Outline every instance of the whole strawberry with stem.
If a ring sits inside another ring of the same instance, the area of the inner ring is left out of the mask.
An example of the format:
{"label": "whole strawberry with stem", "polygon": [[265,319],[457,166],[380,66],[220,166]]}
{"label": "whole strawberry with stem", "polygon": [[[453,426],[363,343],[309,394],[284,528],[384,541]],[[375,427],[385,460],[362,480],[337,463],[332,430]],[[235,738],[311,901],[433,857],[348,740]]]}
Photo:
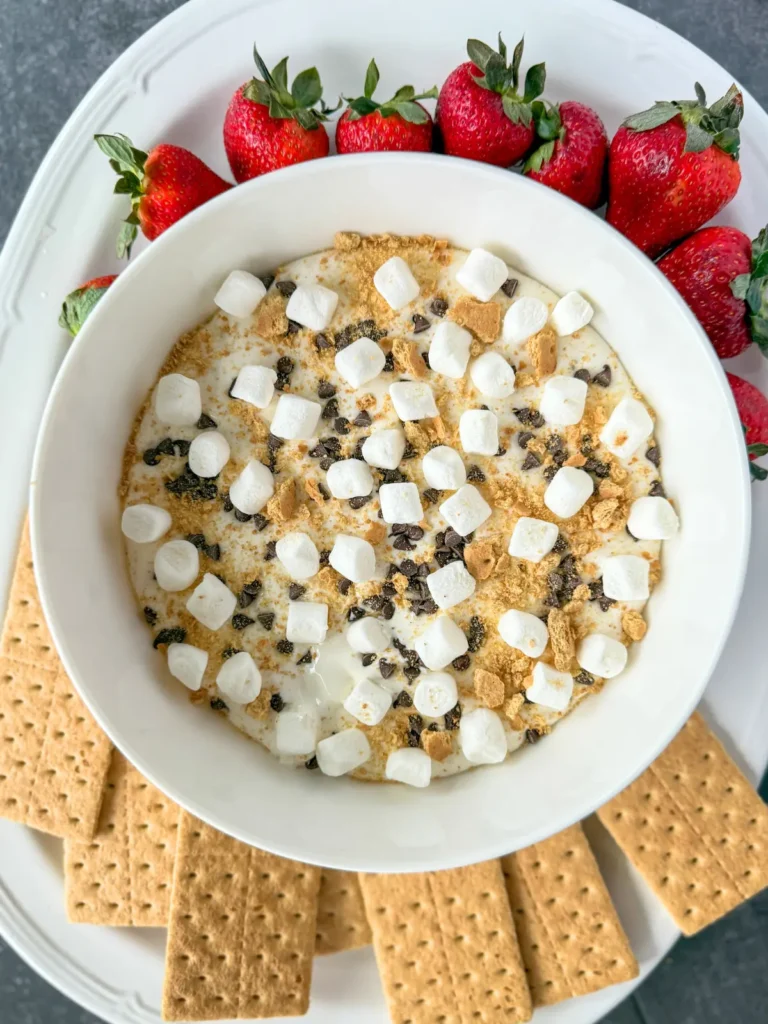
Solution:
{"label": "whole strawberry with stem", "polygon": [[86,282],[68,294],[63,302],[58,322],[59,326],[67,330],[74,338],[96,305],[116,278],[117,274],[110,274],[94,278]]}
{"label": "whole strawberry with stem", "polygon": [[402,86],[391,99],[380,104],[372,98],[380,78],[376,62],[372,58],[367,69],[362,97],[345,98],[348,106],[337,123],[335,135],[337,151],[341,154],[377,151],[430,151],[432,146],[433,122],[429,112],[417,101],[436,98],[438,94],[436,86],[417,95],[412,85]]}
{"label": "whole strawberry with stem", "polygon": [[697,82],[695,100],[657,102],[652,108],[627,118],[612,140],[609,156],[609,194],[607,220],[653,259],[675,242],[699,228],[718,213],[736,195],[741,179],[738,156],[740,138],[738,129],[743,115],[743,96],[734,84],[722,98],[707,108],[703,87]]}
{"label": "whole strawberry with stem", "polygon": [[519,77],[524,44],[522,39],[514,49],[511,64],[507,64],[507,48],[499,34],[497,51],[479,40],[469,39],[466,48],[471,61],[462,64],[449,75],[440,91],[435,115],[445,153],[507,167],[519,162],[534,141],[535,133],[531,104],[543,92],[546,76],[545,64],[541,63],[531,67],[526,74],[522,95],[519,91]]}
{"label": "whole strawberry with stem", "polygon": [[591,209],[598,207],[602,200],[605,163],[608,151],[607,135],[603,122],[593,109],[577,101],[566,101],[556,106],[537,100],[531,105],[539,144],[528,157],[523,168],[523,173]]}
{"label": "whole strawberry with stem", "polygon": [[130,139],[122,134],[101,134],[94,137],[100,149],[110,159],[110,165],[119,176],[114,188],[114,193],[130,196],[131,212],[124,222],[117,239],[117,254],[119,258],[128,257],[140,227],[147,240],[153,240],[192,210],[232,187],[189,150],[171,144],[160,144],[147,153],[134,147]]}
{"label": "whole strawberry with stem", "polygon": [[752,479],[762,481],[768,478],[768,471],[754,464],[754,460],[768,454],[768,398],[757,388],[746,380],[732,373],[725,373],[733,394],[744,433]]}
{"label": "whole strawberry with stem", "polygon": [[700,229],[663,257],[657,265],[679,291],[708,335],[718,355],[724,359],[738,355],[754,342],[768,357],[768,228],[764,228],[753,242],[744,232],[732,227],[712,226]]}
{"label": "whole strawberry with stem", "polygon": [[235,180],[239,183],[283,167],[328,155],[330,142],[323,122],[332,111],[322,102],[322,86],[318,70],[313,67],[299,73],[288,89],[288,57],[283,58],[270,72],[254,45],[253,56],[261,78],[254,77],[237,90],[230,101],[224,121],[223,138],[227,157]]}

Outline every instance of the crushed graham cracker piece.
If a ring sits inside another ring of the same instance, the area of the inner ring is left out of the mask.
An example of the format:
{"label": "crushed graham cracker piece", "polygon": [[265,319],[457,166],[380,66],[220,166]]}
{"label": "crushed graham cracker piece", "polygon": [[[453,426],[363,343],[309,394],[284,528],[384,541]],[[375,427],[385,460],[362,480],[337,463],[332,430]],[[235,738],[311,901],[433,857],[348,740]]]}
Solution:
{"label": "crushed graham cracker piece", "polygon": [[256,331],[262,337],[268,340],[274,340],[284,337],[288,330],[288,321],[285,311],[285,300],[279,292],[273,292],[265,297],[258,306],[256,321]]}
{"label": "crushed graham cracker piece", "polygon": [[511,476],[493,477],[488,482],[488,497],[490,504],[496,508],[508,510],[515,508],[520,499],[520,493],[517,484]]}
{"label": "crushed graham cracker piece", "polygon": [[514,720],[519,717],[519,713],[525,703],[525,696],[521,693],[517,693],[504,702],[503,709],[506,716],[511,720],[514,726]]}
{"label": "crushed graham cracker piece", "polygon": [[419,351],[417,344],[402,338],[394,338],[392,346],[392,352],[398,372],[408,374],[418,379],[426,378],[427,372],[427,366]]}
{"label": "crushed graham cracker piece", "polygon": [[583,603],[589,600],[591,596],[591,592],[587,584],[579,584],[573,592],[571,600],[573,602]]}
{"label": "crushed graham cracker piece", "polygon": [[492,344],[498,337],[501,325],[501,306],[496,302],[483,303],[470,296],[461,296],[449,312],[449,317],[461,326],[469,330],[477,339],[485,344]]}
{"label": "crushed graham cracker piece", "polygon": [[624,613],[621,620],[622,628],[627,637],[633,642],[637,642],[642,640],[646,634],[648,627],[641,613],[635,610],[629,610]]}
{"label": "crushed graham cracker piece", "polygon": [[425,731],[421,735],[423,748],[431,759],[440,762],[452,753],[453,745],[452,736],[450,732],[440,731]]}
{"label": "crushed graham cracker piece", "polygon": [[598,489],[598,494],[601,499],[619,498],[623,497],[624,493],[623,489],[615,483],[609,480],[601,480]]}
{"label": "crushed graham cracker piece", "polygon": [[262,689],[257,698],[245,707],[246,713],[250,716],[259,720],[263,720],[267,718],[270,710],[270,702],[273,692],[267,689]]}
{"label": "crushed graham cracker piece", "polygon": [[585,465],[587,460],[585,456],[579,452],[572,455],[563,463],[564,466],[575,467],[579,468]]}
{"label": "crushed graham cracker piece", "polygon": [[474,541],[465,548],[464,554],[467,567],[472,576],[478,580],[484,580],[489,578],[493,571],[496,558],[492,542],[487,540]]}
{"label": "crushed graham cracker piece", "polygon": [[428,418],[421,422],[431,442],[442,441],[446,436],[446,428],[442,417],[439,415],[435,417]]}
{"label": "crushed graham cracker piece", "polygon": [[375,545],[383,541],[387,534],[387,529],[383,522],[374,521],[369,523],[363,538],[373,545]]}
{"label": "crushed graham cracker piece", "polygon": [[375,395],[371,393],[366,393],[356,399],[356,405],[361,410],[367,410],[376,406],[377,402]]}
{"label": "crushed graham cracker piece", "polygon": [[626,524],[627,516],[627,508],[616,498],[607,498],[595,504],[591,511],[593,523],[597,529],[605,531],[618,531],[623,529]]}
{"label": "crushed graham cracker piece", "polygon": [[310,499],[320,506],[324,505],[326,500],[321,491],[318,481],[312,478],[306,478],[304,481],[304,487]]}
{"label": "crushed graham cracker piece", "polygon": [[414,449],[420,458],[431,448],[431,443],[428,434],[421,422],[411,422],[403,423],[404,432],[407,440]]}
{"label": "crushed graham cracker piece", "polygon": [[521,389],[536,385],[537,381],[535,376],[533,374],[526,372],[518,372],[516,375],[516,388]]}
{"label": "crushed graham cracker piece", "polygon": [[533,663],[527,656],[509,647],[499,639],[491,639],[481,649],[476,658],[475,668],[482,668],[500,678],[504,681],[506,691],[510,696],[523,690],[525,679],[529,674]]}
{"label": "crushed graham cracker piece", "polygon": [[555,373],[557,358],[557,334],[550,325],[546,325],[543,329],[529,339],[527,344],[528,352],[537,380]]}
{"label": "crushed graham cracker piece", "polygon": [[555,666],[559,671],[568,672],[570,667],[575,654],[575,646],[570,619],[566,613],[559,609],[552,609],[549,613],[547,622],[550,642],[554,657]]}
{"label": "crushed graham cracker piece", "polygon": [[345,252],[349,252],[360,248],[362,243],[362,238],[359,233],[351,232],[336,232],[334,239],[334,248],[339,251]]}
{"label": "crushed graham cracker piece", "polygon": [[503,680],[498,676],[483,669],[476,669],[474,675],[474,689],[477,696],[488,708],[496,708],[501,706],[505,698],[505,688]]}
{"label": "crushed graham cracker piece", "polygon": [[265,511],[267,518],[276,523],[284,523],[289,521],[294,515],[296,508],[296,491],[293,479],[289,479],[280,484],[272,498],[268,501]]}
{"label": "crushed graham cracker piece", "polygon": [[626,482],[628,478],[628,474],[627,470],[615,461],[610,461],[609,472],[611,481],[617,484],[622,484]]}

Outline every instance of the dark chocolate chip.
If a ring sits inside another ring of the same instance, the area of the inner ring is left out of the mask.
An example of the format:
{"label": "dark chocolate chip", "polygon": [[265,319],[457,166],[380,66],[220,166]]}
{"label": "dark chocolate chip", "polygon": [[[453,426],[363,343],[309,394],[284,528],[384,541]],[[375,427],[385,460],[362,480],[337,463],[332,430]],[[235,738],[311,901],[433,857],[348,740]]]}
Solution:
{"label": "dark chocolate chip", "polygon": [[433,488],[428,488],[423,492],[423,496],[427,503],[431,505],[436,504],[440,499],[440,492]]}
{"label": "dark chocolate chip", "polygon": [[316,770],[319,766],[316,754],[311,756],[305,763],[304,767],[309,770]]}
{"label": "dark chocolate chip", "polygon": [[270,451],[275,452],[282,448],[286,444],[284,440],[269,432],[267,440],[267,446]]}
{"label": "dark chocolate chip", "polygon": [[407,648],[403,642],[397,637],[392,637],[392,643],[395,648],[402,656],[406,657],[409,653]]}
{"label": "dark chocolate chip", "polygon": [[594,451],[594,445],[592,436],[587,434],[582,436],[580,446],[580,453],[587,456]]}
{"label": "dark chocolate chip", "polygon": [[423,720],[421,716],[417,714],[412,714],[408,716],[408,745],[411,747],[418,747],[420,743],[420,736],[423,729]]}
{"label": "dark chocolate chip", "polygon": [[231,624],[235,630],[242,631],[254,622],[255,620],[244,614],[238,613],[233,616]]}
{"label": "dark chocolate chip", "polygon": [[546,439],[545,446],[547,450],[551,453],[562,451],[564,448],[564,440],[559,434],[553,433]]}
{"label": "dark chocolate chip", "polygon": [[534,729],[527,729],[525,733],[525,737],[526,741],[530,744],[534,744],[538,742],[541,737],[541,733]]}
{"label": "dark chocolate chip", "polygon": [[271,287],[275,280],[275,275],[271,274],[267,274],[263,275],[260,275],[260,279],[264,285],[264,286],[267,291]]}
{"label": "dark chocolate chip", "polygon": [[319,556],[320,566],[328,566],[331,552],[329,549],[324,549],[320,551]]}
{"label": "dark chocolate chip", "polygon": [[353,606],[348,611],[347,618],[350,623],[353,623],[365,617],[365,611],[358,606]]}
{"label": "dark chocolate chip", "polygon": [[506,454],[507,450],[506,448],[500,445],[499,446],[496,453],[496,457],[500,457]]}
{"label": "dark chocolate chip", "polygon": [[657,467],[660,465],[661,457],[660,449],[658,445],[651,445],[646,451],[645,455],[647,460]]}
{"label": "dark chocolate chip", "polygon": [[[297,333],[301,330],[301,325],[294,320],[288,319],[288,327],[286,333],[289,337],[290,336]],[[276,384],[277,387],[277,381]]]}
{"label": "dark chocolate chip", "polygon": [[537,428],[544,426],[545,421],[543,415],[537,410],[527,407],[522,408],[516,408],[512,410],[519,422],[528,427]]}
{"label": "dark chocolate chip", "polygon": [[529,442],[534,439],[534,434],[529,431],[525,431],[516,434],[518,446],[525,451]]}
{"label": "dark chocolate chip", "polygon": [[331,398],[324,406],[321,413],[321,420],[331,420],[339,415],[339,408],[337,399]]}
{"label": "dark chocolate chip", "polygon": [[213,710],[220,711],[228,711],[228,706],[221,698],[215,697],[210,699],[210,706]]}
{"label": "dark chocolate chip", "polygon": [[318,333],[315,338],[315,344],[316,348],[320,351],[327,349],[331,347],[331,343],[324,333]]}
{"label": "dark chocolate chip", "polygon": [[370,426],[372,422],[371,417],[367,410],[362,410],[355,418],[353,421],[354,425],[359,428],[364,428]]}
{"label": "dark chocolate chip", "polygon": [[592,377],[592,383],[605,388],[610,386],[612,379],[612,372],[609,365],[605,364],[599,372]]}
{"label": "dark chocolate chip", "polygon": [[599,606],[603,612],[607,612],[611,608],[615,602],[614,600],[605,596],[601,596],[598,601]]}
{"label": "dark chocolate chip", "polygon": [[418,334],[429,329],[431,323],[422,315],[417,313],[412,316],[413,328],[413,333]]}
{"label": "dark chocolate chip", "polygon": [[250,514],[243,513],[238,509],[234,509],[234,516],[236,520],[242,523],[245,523],[250,521],[252,517]]}
{"label": "dark chocolate chip", "polygon": [[418,569],[418,565],[411,559],[404,559],[400,564],[400,572],[404,575],[408,577],[416,576]]}
{"label": "dark chocolate chip", "polygon": [[324,379],[319,382],[317,389],[317,395],[322,400],[326,400],[332,398],[336,395],[336,387],[327,380]]}
{"label": "dark chocolate chip", "polygon": [[421,672],[419,665],[409,664],[405,666],[404,671],[405,676],[411,681],[417,677]]}
{"label": "dark chocolate chip", "polygon": [[269,519],[260,513],[256,513],[252,518],[256,532],[261,532],[269,525],[270,521]]}
{"label": "dark chocolate chip", "polygon": [[360,509],[369,503],[372,499],[372,495],[366,495],[362,496],[358,496],[350,499],[348,503],[350,507],[355,510]]}
{"label": "dark chocolate chip", "polygon": [[574,677],[574,682],[586,686],[594,684],[595,680],[593,676],[586,671],[583,670]]}
{"label": "dark chocolate chip", "polygon": [[559,467],[556,465],[551,465],[546,467],[543,471],[543,475],[545,479],[548,483],[552,481],[557,473]]}
{"label": "dark chocolate chip", "polygon": [[379,612],[384,604],[385,600],[380,594],[374,594],[364,599],[363,603],[366,607],[375,612]]}
{"label": "dark chocolate chip", "polygon": [[349,579],[342,578],[338,581],[337,586],[337,591],[343,595],[347,595],[352,585]]}
{"label": "dark chocolate chip", "polygon": [[452,661],[452,666],[457,672],[465,671],[470,667],[471,660],[468,654],[465,654],[458,657]]}
{"label": "dark chocolate chip", "polygon": [[217,423],[209,415],[202,413],[197,422],[196,427],[200,430],[213,429],[217,427]]}
{"label": "dark chocolate chip", "polygon": [[363,667],[368,667],[373,664],[376,660],[376,653],[368,653],[361,655],[361,660]]}
{"label": "dark chocolate chip", "polygon": [[266,561],[270,561],[276,557],[276,541],[269,541],[266,546],[265,550],[264,559]]}
{"label": "dark chocolate chip", "polygon": [[447,301],[441,298],[436,298],[432,300],[429,308],[433,314],[439,317],[444,317],[449,307]]}
{"label": "dark chocolate chip", "polygon": [[556,553],[564,553],[568,548],[568,543],[566,539],[562,534],[558,534],[558,536],[553,546],[552,551]]}
{"label": "dark chocolate chip", "polygon": [[472,464],[467,471],[467,475],[466,477],[467,481],[475,483],[481,483],[485,482],[486,476],[477,464]]}
{"label": "dark chocolate chip", "polygon": [[257,620],[262,627],[269,632],[273,628],[275,620],[275,613],[262,613],[257,616]]}
{"label": "dark chocolate chip", "polygon": [[282,639],[276,644],[276,648],[279,653],[284,654],[292,654],[294,650],[294,644],[286,639]]}
{"label": "dark chocolate chip", "polygon": [[573,374],[574,378],[578,379],[586,383],[590,383],[591,377],[589,370],[585,368],[581,368]]}
{"label": "dark chocolate chip", "polygon": [[395,671],[396,667],[393,663],[383,658],[379,659],[379,670],[383,679],[389,679]]}
{"label": "dark chocolate chip", "polygon": [[649,496],[658,497],[664,497],[666,496],[664,488],[661,482],[657,480],[653,482],[649,490]]}
{"label": "dark chocolate chip", "polygon": [[[429,352],[425,350],[420,353],[427,369],[431,369],[429,358]],[[437,446],[437,444],[433,444],[433,447]]]}
{"label": "dark chocolate chip", "polygon": [[391,620],[394,616],[396,610],[393,602],[389,600],[386,600],[380,610],[382,617],[386,620]]}
{"label": "dark chocolate chip", "polygon": [[214,543],[216,544],[206,545],[202,550],[206,556],[213,561],[219,561],[221,557],[221,549],[219,543]]}
{"label": "dark chocolate chip", "polygon": [[157,466],[160,462],[160,456],[155,448],[149,448],[143,452],[143,460],[146,465],[151,466]]}
{"label": "dark chocolate chip", "polygon": [[241,653],[241,649],[232,647],[228,647],[222,651],[222,659],[227,660],[236,654]]}
{"label": "dark chocolate chip", "polygon": [[513,278],[508,278],[501,286],[501,291],[509,298],[513,297],[519,284],[518,280]]}
{"label": "dark chocolate chip", "polygon": [[289,600],[293,601],[298,600],[306,593],[307,589],[305,586],[297,583],[290,583],[288,590]]}
{"label": "dark chocolate chip", "polygon": [[444,721],[446,730],[451,731],[458,729],[462,713],[461,705],[457,703],[454,708],[448,711],[444,716]]}
{"label": "dark chocolate chip", "polygon": [[189,452],[191,442],[183,439],[173,439],[172,444],[175,450],[175,455],[179,457],[186,457]]}
{"label": "dark chocolate chip", "polygon": [[[392,704],[393,708],[408,708],[413,706],[413,700],[411,696],[407,691],[402,690],[395,698]],[[394,666],[390,665],[382,660],[379,666],[383,663],[388,665],[388,675],[384,675],[383,669],[382,672],[385,678],[389,678],[394,670]]]}
{"label": "dark chocolate chip", "polygon": [[275,283],[276,290],[277,289],[283,297],[288,298],[293,294],[297,287],[296,283],[290,280],[282,280]]}
{"label": "dark chocolate chip", "polygon": [[521,467],[524,472],[540,466],[541,462],[541,458],[533,451],[528,451]]}
{"label": "dark chocolate chip", "polygon": [[145,606],[143,609],[143,613],[146,623],[150,626],[155,626],[158,619],[158,613],[154,609],[149,606]]}
{"label": "dark chocolate chip", "polygon": [[340,434],[345,436],[350,433],[350,428],[349,421],[346,417],[340,416],[335,418],[334,423],[334,429]]}
{"label": "dark chocolate chip", "polygon": [[424,535],[424,530],[420,526],[413,524],[415,525],[409,525],[406,534],[411,541],[418,541],[422,539]]}
{"label": "dark chocolate chip", "polygon": [[594,473],[599,478],[604,479],[608,477],[610,473],[610,467],[606,464],[594,457],[588,457],[584,467],[586,471]]}
{"label": "dark chocolate chip", "polygon": [[385,361],[382,372],[393,372],[395,368],[394,361],[394,357],[392,352],[388,352],[385,357]]}
{"label": "dark chocolate chip", "polygon": [[279,693],[273,693],[270,699],[270,708],[277,713],[281,712],[285,706],[285,702]]}
{"label": "dark chocolate chip", "polygon": [[196,534],[186,534],[186,540],[199,550],[203,549],[206,544],[204,535],[200,533]]}
{"label": "dark chocolate chip", "polygon": [[405,534],[398,535],[392,545],[396,550],[407,551],[411,551],[414,549],[414,545]]}
{"label": "dark chocolate chip", "polygon": [[414,447],[410,442],[406,442],[406,443],[402,457],[403,460],[408,460],[412,459],[416,457],[418,453]]}
{"label": "dark chocolate chip", "polygon": [[180,643],[184,643],[186,636],[186,630],[182,627],[163,628],[154,638],[152,646],[156,649],[162,644]]}
{"label": "dark chocolate chip", "polygon": [[469,627],[467,632],[468,646],[468,650],[473,653],[477,652],[485,641],[486,632],[482,620],[477,616],[472,616],[470,620]]}

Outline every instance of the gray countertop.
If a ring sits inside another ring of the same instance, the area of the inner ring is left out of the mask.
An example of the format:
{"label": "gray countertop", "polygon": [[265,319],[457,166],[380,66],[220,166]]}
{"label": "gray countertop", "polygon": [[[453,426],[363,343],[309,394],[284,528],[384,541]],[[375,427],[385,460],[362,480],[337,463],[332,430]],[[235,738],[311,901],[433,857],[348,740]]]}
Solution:
{"label": "gray countertop", "polygon": [[[0,145],[3,187],[0,191],[0,245],[4,238],[34,171],[68,115],[94,81],[126,47],[162,17],[181,5],[180,0],[0,0]],[[699,936],[679,943],[647,982],[604,1021],[609,1024],[764,1024],[768,1016],[768,891]],[[768,77],[765,60],[768,49],[768,0],[632,0],[627,5],[652,16],[698,45],[736,75],[764,106],[768,107]],[[70,1003],[29,970],[0,939],[0,1024],[96,1024],[96,1018]]]}

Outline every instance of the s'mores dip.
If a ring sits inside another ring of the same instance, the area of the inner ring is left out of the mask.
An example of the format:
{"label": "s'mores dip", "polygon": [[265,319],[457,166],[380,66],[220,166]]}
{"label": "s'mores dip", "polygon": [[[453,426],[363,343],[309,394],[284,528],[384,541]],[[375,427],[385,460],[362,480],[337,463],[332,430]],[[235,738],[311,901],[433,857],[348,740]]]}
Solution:
{"label": "s'mores dip", "polygon": [[467,252],[432,238],[366,237],[344,232],[331,249],[300,258],[261,278],[237,268],[220,284],[214,316],[178,340],[137,417],[124,457],[122,526],[131,581],[158,654],[158,667],[188,689],[191,701],[221,714],[291,767],[424,787],[436,778],[502,760],[522,745],[544,738],[557,720],[624,670],[647,629],[642,609],[660,578],[660,546],[678,530],[678,516],[663,489],[653,413],[604,339],[590,325],[594,308],[577,290],[560,297],[482,248]]}

